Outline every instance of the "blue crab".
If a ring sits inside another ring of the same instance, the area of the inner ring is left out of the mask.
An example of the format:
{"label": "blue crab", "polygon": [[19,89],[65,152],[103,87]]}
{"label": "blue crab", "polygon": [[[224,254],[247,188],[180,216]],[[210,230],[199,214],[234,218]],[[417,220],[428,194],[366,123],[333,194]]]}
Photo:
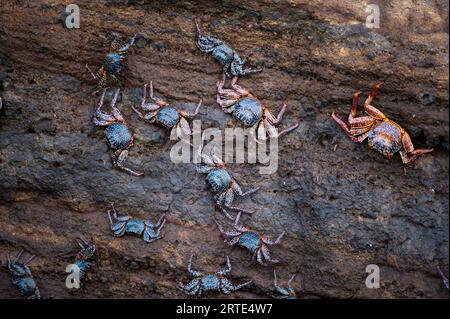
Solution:
{"label": "blue crab", "polygon": [[268,138],[279,138],[297,128],[299,125],[298,123],[280,132],[279,133],[275,126],[281,123],[282,119],[287,107],[284,103],[277,117],[273,116],[267,107],[247,90],[236,84],[238,77],[233,77],[231,84],[231,88],[227,89],[223,88],[226,79],[224,75],[223,78],[217,82],[217,102],[225,113],[232,114],[243,126],[252,128],[257,134],[257,140],[262,141]]}
{"label": "blue crab", "polygon": [[192,118],[196,116],[202,103],[201,98],[194,112],[190,113],[185,111],[179,110],[173,107],[163,99],[155,98],[153,94],[153,83],[151,80],[149,87],[149,98],[153,101],[147,104],[147,90],[148,84],[145,84],[143,90],[143,96],[141,104],[141,109],[149,113],[145,114],[145,115],[133,106],[130,107],[139,115],[139,117],[149,122],[172,130],[172,134],[175,134],[179,138],[183,137],[183,133],[190,136],[192,133],[186,118]]}
{"label": "blue crab", "polygon": [[227,294],[238,290],[252,283],[252,281],[248,281],[242,284],[235,286],[225,277],[231,272],[231,265],[228,255],[227,258],[227,266],[223,269],[216,273],[209,273],[205,274],[199,271],[192,269],[192,263],[193,255],[191,255],[188,266],[188,272],[194,279],[185,285],[181,283],[178,284],[178,288],[185,293],[190,295],[201,296],[202,293],[212,291],[217,292],[221,292]]}
{"label": "blue crab", "polygon": [[91,74],[98,83],[98,87],[104,87],[106,84],[109,76],[118,82],[117,76],[123,68],[123,63],[127,58],[128,52],[130,48],[134,43],[136,38],[136,33],[128,42],[124,44],[119,42],[120,41],[115,40],[110,44],[109,52],[104,59],[100,68],[99,68],[95,74],[89,67],[86,63],[86,67]]}
{"label": "blue crab", "polygon": [[22,249],[16,256],[14,260],[11,260],[9,256],[8,257],[7,266],[11,274],[12,278],[12,283],[18,287],[21,295],[28,299],[40,299],[41,297],[40,292],[33,278],[31,271],[27,265],[36,257],[34,255],[30,256],[25,262],[21,263],[19,261],[23,253]]}
{"label": "blue crab", "polygon": [[111,216],[111,211],[108,211],[108,215],[110,223],[110,227],[112,231],[114,236],[118,237],[122,237],[126,234],[132,234],[138,236],[142,236],[144,241],[150,243],[162,238],[163,236],[160,235],[161,230],[166,223],[165,214],[160,217],[156,224],[154,224],[147,220],[143,220],[138,218],[134,218],[131,216],[118,216],[113,204],[111,204],[113,213]]}
{"label": "blue crab", "polygon": [[285,234],[285,232],[282,232],[275,241],[273,241],[245,227],[239,225],[239,220],[242,212],[239,212],[235,220],[234,227],[233,231],[225,231],[216,219],[215,221],[221,234],[226,237],[225,242],[230,246],[238,245],[243,247],[250,251],[259,264],[266,266],[270,263],[273,264],[279,263],[279,261],[271,258],[268,246],[279,244],[281,240]]}
{"label": "blue crab", "polygon": [[132,135],[124,118],[119,109],[115,105],[119,97],[120,89],[117,90],[111,102],[111,113],[103,112],[101,109],[103,105],[107,89],[105,88],[101,96],[93,121],[96,126],[106,126],[105,132],[110,147],[115,151],[112,156],[112,164],[134,176],[142,176],[143,173],[132,170],[124,165],[128,156],[128,151],[133,145],[134,136]]}
{"label": "blue crab", "polygon": [[361,143],[368,138],[368,147],[384,155],[386,158],[391,159],[395,153],[399,152],[403,163],[407,165],[412,163],[421,155],[432,152],[434,149],[414,149],[410,136],[401,126],[389,119],[379,110],[371,105],[382,83],[378,83],[365,102],[365,111],[370,116],[356,117],[356,110],[358,99],[360,92],[356,92],[353,97],[352,107],[348,119],[348,124],[341,120],[332,112],[332,119],[343,129],[353,142]]}
{"label": "blue crab", "polygon": [[[225,168],[225,165],[221,159],[212,152],[209,157],[201,152],[202,144],[198,151],[201,161],[200,165],[197,165],[196,170],[198,173],[207,174],[206,179],[216,196],[216,204],[229,219],[234,219],[227,211],[225,208],[239,212],[250,214],[252,214],[252,212],[233,206],[232,205],[235,195],[243,197],[251,194],[257,191],[260,187],[253,188],[245,192],[243,192],[241,187]],[[202,136],[202,142],[204,137]]]}
{"label": "blue crab", "polygon": [[79,245],[81,249],[78,253],[76,257],[74,265],[75,264],[78,268],[80,277],[79,277],[81,281],[85,276],[87,271],[91,264],[87,261],[90,259],[95,255],[96,251],[96,247],[94,244],[87,241],[83,238],[81,238],[76,240],[77,244]]}
{"label": "blue crab", "polygon": [[297,299],[295,291],[292,287],[291,284],[294,279],[295,279],[296,275],[297,274],[292,275],[292,277],[288,280],[287,285],[286,287],[282,287],[278,286],[277,279],[276,271],[274,268],[274,286],[279,295],[273,297],[277,299]]}
{"label": "blue crab", "polygon": [[237,52],[230,47],[219,39],[211,36],[209,31],[207,36],[201,35],[200,28],[196,20],[194,20],[195,24],[195,31],[196,43],[199,49],[203,52],[207,53],[211,53],[214,58],[223,66],[224,73],[228,76],[242,76],[247,75],[253,73],[257,73],[263,70],[259,68],[245,68],[246,59],[241,59]]}

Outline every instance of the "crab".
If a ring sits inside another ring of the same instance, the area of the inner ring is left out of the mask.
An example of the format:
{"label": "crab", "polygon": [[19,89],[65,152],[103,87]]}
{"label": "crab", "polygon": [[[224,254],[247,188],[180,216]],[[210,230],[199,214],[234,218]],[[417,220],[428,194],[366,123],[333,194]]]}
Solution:
{"label": "crab", "polygon": [[162,238],[163,236],[160,235],[161,230],[166,223],[165,214],[160,217],[156,224],[154,224],[148,220],[142,220],[138,218],[134,218],[131,216],[118,216],[113,204],[111,204],[113,213],[111,216],[111,211],[108,211],[108,215],[110,223],[110,227],[112,231],[114,236],[118,237],[122,237],[126,234],[133,234],[137,236],[142,236],[144,241],[150,243]]}
{"label": "crab", "polygon": [[285,234],[284,230],[275,241],[273,241],[245,227],[239,225],[239,221],[241,214],[239,211],[235,220],[234,227],[233,231],[225,231],[216,219],[215,221],[221,234],[226,237],[225,242],[230,246],[236,245],[241,246],[245,248],[252,253],[252,257],[256,259],[258,263],[264,266],[268,266],[268,263],[273,264],[279,263],[279,261],[271,258],[268,246],[279,244]]}
{"label": "crab", "polygon": [[205,292],[212,291],[217,292],[221,292],[227,294],[234,292],[252,283],[252,281],[248,281],[244,283],[234,286],[226,277],[231,271],[231,265],[228,255],[227,258],[227,266],[223,269],[216,273],[209,273],[205,274],[199,271],[192,269],[192,263],[193,255],[191,255],[188,266],[188,271],[194,279],[185,285],[181,283],[178,284],[178,288],[185,293],[190,295],[201,296]]}
{"label": "crab", "polygon": [[[230,215],[226,209],[228,209],[249,214],[252,214],[252,212],[233,206],[231,206],[234,200],[235,195],[243,197],[251,194],[257,191],[261,187],[252,188],[245,192],[244,192],[239,184],[230,174],[225,168],[225,164],[223,162],[218,156],[211,152],[210,156],[206,155],[201,152],[202,144],[198,151],[200,157],[201,163],[196,166],[196,172],[203,174],[207,174],[206,179],[215,194],[216,200],[216,204],[228,219],[234,220],[234,218]],[[202,136],[202,142],[204,137]]]}
{"label": "crab", "polygon": [[14,260],[11,260],[9,256],[8,257],[7,266],[11,274],[12,278],[12,283],[18,287],[21,295],[28,299],[40,299],[41,297],[40,292],[33,278],[31,271],[27,265],[36,257],[34,255],[30,256],[25,262],[21,263],[19,261],[23,253],[22,249],[16,256]]}
{"label": "crab", "polygon": [[217,102],[225,113],[232,114],[240,123],[246,127],[251,127],[257,134],[257,139],[262,142],[268,138],[279,138],[297,128],[299,125],[298,123],[280,132],[274,127],[280,124],[287,107],[285,103],[276,117],[273,116],[267,107],[247,90],[236,84],[238,78],[234,77],[232,80],[230,89],[224,89],[223,87],[226,79],[224,75],[223,78],[217,82]]}
{"label": "crab", "polygon": [[[168,103],[162,99],[155,98],[153,95],[153,83],[151,80],[150,85],[144,84],[142,101],[140,106],[142,110],[149,113],[144,114],[133,106],[130,107],[139,115],[139,117],[149,122],[172,130],[172,134],[175,134],[179,138],[183,137],[183,133],[190,136],[192,133],[186,118],[192,118],[196,116],[202,103],[201,98],[194,112],[190,113],[185,111],[179,110],[173,107]],[[153,101],[147,104],[147,88],[149,85],[149,98]]]}
{"label": "crab", "polygon": [[341,120],[333,112],[332,117],[337,123],[346,133],[352,141],[361,143],[368,138],[368,147],[384,155],[386,158],[391,159],[395,153],[399,152],[403,163],[407,165],[412,163],[421,155],[432,152],[434,149],[414,149],[410,136],[401,126],[389,119],[379,110],[371,105],[382,83],[378,83],[365,102],[365,112],[370,116],[356,117],[356,110],[358,99],[360,92],[356,92],[353,97],[352,107],[348,119],[348,124]]}
{"label": "crab", "polygon": [[442,279],[444,285],[448,290],[449,288],[449,281],[448,279],[441,270],[439,266],[437,266],[437,269]]}
{"label": "crab", "polygon": [[287,285],[286,287],[282,287],[278,286],[277,282],[277,278],[276,271],[274,268],[274,286],[279,295],[273,297],[277,299],[297,299],[296,296],[295,290],[292,288],[291,284],[294,279],[295,279],[296,275],[297,274],[292,275],[290,279],[288,280]]}
{"label": "crab", "polygon": [[85,277],[87,271],[90,266],[89,260],[95,255],[96,251],[96,247],[94,244],[87,241],[83,238],[82,237],[76,240],[76,241],[79,246],[81,249],[78,253],[76,257],[74,265],[75,264],[78,268],[80,281],[81,280]]}
{"label": "crab", "polygon": [[199,26],[196,20],[194,18],[195,26],[195,33],[196,43],[198,47],[202,52],[207,53],[211,53],[214,58],[223,66],[224,73],[228,76],[244,76],[253,73],[257,73],[263,70],[259,68],[245,68],[246,59],[241,59],[237,52],[230,47],[219,39],[211,36],[209,31],[207,36],[201,35],[201,31]]}
{"label": "crab", "polygon": [[134,136],[132,135],[124,118],[119,109],[115,105],[119,97],[120,89],[117,90],[111,102],[111,113],[103,112],[101,109],[103,105],[107,89],[105,88],[101,96],[93,121],[96,126],[107,126],[105,131],[109,146],[114,150],[115,150],[112,156],[112,164],[132,175],[137,176],[142,176],[144,173],[132,170],[124,165],[128,156],[128,151],[133,145]]}
{"label": "crab", "polygon": [[98,83],[98,87],[104,87],[108,80],[108,76],[112,77],[117,83],[118,81],[117,76],[123,68],[123,63],[127,58],[128,52],[130,48],[134,43],[136,38],[136,34],[134,34],[132,38],[125,44],[118,42],[120,41],[115,40],[110,44],[109,52],[104,59],[100,68],[94,73],[86,63],[86,67],[91,74]]}

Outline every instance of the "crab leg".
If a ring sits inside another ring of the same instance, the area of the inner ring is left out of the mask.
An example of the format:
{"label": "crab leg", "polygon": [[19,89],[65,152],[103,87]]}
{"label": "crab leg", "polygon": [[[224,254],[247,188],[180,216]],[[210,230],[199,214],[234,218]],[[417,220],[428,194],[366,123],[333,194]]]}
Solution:
{"label": "crab leg", "polygon": [[218,94],[216,101],[221,107],[225,113],[231,113],[235,110],[234,105],[237,103],[238,99],[233,99],[229,100],[221,99],[221,98]]}
{"label": "crab leg", "polygon": [[234,286],[233,290],[235,291],[239,290],[244,287],[249,285],[254,281],[249,280],[251,281],[248,281],[244,283],[240,284],[236,286]]}
{"label": "crab leg", "polygon": [[279,244],[281,240],[284,236],[286,232],[284,230],[278,237],[275,241],[274,241],[269,240],[271,239],[263,238],[263,242],[269,245],[274,245]]}
{"label": "crab leg", "polygon": [[402,138],[402,144],[405,151],[400,151],[400,153],[402,160],[404,164],[410,164],[416,160],[416,158],[424,154],[429,153],[433,151],[433,149],[419,149],[415,150],[410,137],[408,133],[404,132],[403,131]]}
{"label": "crab leg", "polygon": [[13,263],[17,263],[21,257],[24,251],[25,250],[21,250],[16,256],[14,261],[13,262]]}
{"label": "crab leg", "polygon": [[441,270],[439,266],[437,266],[437,269],[443,281],[444,285],[448,290],[449,288],[449,281],[448,279]]}
{"label": "crab leg", "polygon": [[299,125],[297,122],[296,124],[290,127],[285,129],[279,133],[278,134],[278,138],[282,137],[283,136],[296,129]]}
{"label": "crab leg", "polygon": [[250,215],[254,213],[255,212],[250,211],[234,206],[229,206],[225,204],[219,204],[219,207],[224,214],[230,219],[233,220],[233,219],[228,213],[225,209],[226,208],[237,212],[249,214]]}
{"label": "crab leg", "polygon": [[194,255],[192,254],[190,257],[188,265],[188,272],[194,277],[199,277],[203,275],[203,273],[199,271],[195,270],[192,269],[192,263]]}
{"label": "crab leg", "polygon": [[[147,103],[147,88],[148,84],[145,84],[143,90],[143,96],[141,102],[141,108],[146,111],[150,111],[149,112],[158,110],[161,106],[156,103]],[[153,97],[153,85],[151,80],[150,84],[149,93],[149,98],[155,101]]]}
{"label": "crab leg", "polygon": [[266,114],[272,125],[278,125],[281,121],[284,114],[287,108],[287,105],[285,104],[284,103],[281,109],[276,118],[267,110]]}
{"label": "crab leg", "polygon": [[28,265],[31,261],[35,259],[36,256],[34,255],[30,256],[24,263],[24,265]]}
{"label": "crab leg", "polygon": [[292,281],[294,280],[297,275],[295,272],[288,281],[287,284],[288,288],[292,291],[294,291],[291,285]]}
{"label": "crab leg", "polygon": [[197,21],[198,20],[194,19],[195,27],[195,33],[196,41],[197,45],[202,52],[208,53],[212,52],[212,51],[217,44],[214,42],[220,42],[221,44],[221,41],[215,38],[212,38],[209,31],[207,36],[206,37],[201,35],[201,31]]}
{"label": "crab leg", "polygon": [[125,123],[125,120],[120,111],[115,105],[116,104],[119,97],[120,91],[120,89],[117,89],[111,102],[110,107],[111,105],[111,110],[113,115],[119,122],[124,123]]}
{"label": "crab leg", "polygon": [[142,176],[143,174],[142,172],[138,172],[133,170],[129,168],[124,166],[125,161],[126,162],[128,155],[128,150],[120,150],[119,149],[120,153],[117,157],[116,153],[114,153],[113,158],[113,163],[123,170],[127,172],[132,175],[137,176]]}
{"label": "crab leg", "polygon": [[226,76],[227,75],[223,74],[222,79],[218,80],[217,85],[217,91],[219,96],[226,98],[234,99],[238,99],[243,97],[249,95],[249,92],[238,85],[236,84],[237,78],[237,77],[233,78],[232,83],[232,88],[234,89],[224,89],[223,87],[225,83]]}
{"label": "crab leg", "polygon": [[88,70],[95,80],[98,80],[98,78],[90,68],[87,63],[85,66],[87,70]]}
{"label": "crab leg", "polygon": [[[241,95],[241,97],[250,95],[250,93],[248,90],[237,84],[238,76],[234,76],[231,82],[231,86],[235,91]],[[222,81],[224,84],[225,78],[225,76]]]}
{"label": "crab leg", "polygon": [[277,276],[275,268],[274,271],[274,287],[278,290],[282,290],[281,287],[278,286],[277,281]]}
{"label": "crab leg", "polygon": [[202,104],[202,100],[201,98],[194,112],[192,113],[184,111],[181,111],[180,109],[179,113],[183,116],[187,118],[191,118],[196,116],[197,115]]}
{"label": "crab leg", "polygon": [[[352,140],[356,142],[354,139],[355,139],[354,135],[362,134],[370,130],[371,127],[375,121],[369,117],[365,118],[367,117],[361,118],[365,120],[363,120],[360,125],[357,124],[356,126],[361,128],[361,131],[357,131],[357,132],[352,131],[352,127],[349,128],[346,123],[336,116],[334,112],[333,111],[332,116],[333,120],[341,127]],[[367,130],[362,130],[363,128]]]}
{"label": "crab leg", "polygon": [[384,120],[386,117],[383,113],[376,108],[371,105],[371,104],[377,93],[382,83],[378,83],[374,88],[374,89],[366,100],[365,103],[365,110],[367,114],[368,114],[375,119],[380,120]]}
{"label": "crab leg", "polygon": [[119,49],[118,51],[123,54],[127,52],[132,45],[134,44],[137,34],[134,34],[132,38],[131,38],[129,42]]}
{"label": "crab leg", "polygon": [[225,268],[218,272],[218,274],[225,276],[230,273],[232,269],[231,267],[231,263],[228,255],[227,258],[227,264],[226,268]]}
{"label": "crab leg", "polygon": [[262,244],[260,249],[265,259],[266,260],[271,263],[274,264],[279,263],[279,260],[271,258],[269,250],[266,245]]}
{"label": "crab leg", "polygon": [[102,94],[100,98],[96,112],[97,113],[104,113],[102,112],[101,111],[101,107],[103,106],[105,97],[106,95],[107,88],[104,88],[102,92]]}

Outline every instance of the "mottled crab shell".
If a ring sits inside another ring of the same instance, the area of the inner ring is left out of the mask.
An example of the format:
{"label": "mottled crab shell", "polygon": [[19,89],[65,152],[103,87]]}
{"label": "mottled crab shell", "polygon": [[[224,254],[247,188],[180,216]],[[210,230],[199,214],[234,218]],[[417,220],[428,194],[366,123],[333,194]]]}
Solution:
{"label": "mottled crab shell", "polygon": [[120,54],[116,53],[108,53],[104,59],[102,64],[105,70],[110,74],[116,74],[120,72],[122,68],[122,66],[121,61],[122,57]]}
{"label": "mottled crab shell", "polygon": [[37,294],[37,287],[35,282],[33,278],[31,277],[27,277],[25,278],[21,278],[16,281],[16,285],[18,286],[20,293],[22,296],[27,298],[39,296]]}
{"label": "mottled crab shell", "polygon": [[113,123],[106,128],[106,135],[109,142],[112,148],[119,149],[127,147],[130,142],[132,139],[132,135],[128,128],[125,124],[119,123]]}
{"label": "mottled crab shell", "polygon": [[38,297],[37,286],[33,278],[32,277],[31,272],[28,266],[21,264],[13,263],[10,268],[11,274],[12,272],[13,283],[16,284],[22,296],[28,298],[35,296]]}
{"label": "mottled crab shell", "polygon": [[216,275],[212,274],[207,274],[201,278],[201,287],[205,290],[218,290],[220,287],[220,280]]}
{"label": "mottled crab shell", "polygon": [[244,125],[248,127],[254,126],[262,117],[262,106],[260,102],[256,99],[251,97],[246,97],[241,99],[236,103],[234,112],[234,116]]}
{"label": "mottled crab shell", "polygon": [[144,232],[145,228],[145,224],[142,220],[138,219],[131,219],[127,221],[125,231],[130,234],[140,235]]}
{"label": "mottled crab shell", "polygon": [[158,112],[156,116],[156,121],[163,126],[168,129],[173,127],[178,123],[179,119],[179,115],[176,109],[170,106],[167,106],[158,111]]}
{"label": "mottled crab shell", "polygon": [[260,236],[255,233],[251,232],[244,232],[240,237],[238,243],[238,245],[245,247],[253,253],[257,251],[257,250],[260,246],[261,242],[260,241]]}
{"label": "mottled crab shell", "polygon": [[212,54],[213,57],[220,63],[224,66],[230,64],[232,60],[233,62],[234,56],[234,51],[228,46],[224,44],[221,44],[213,49]]}
{"label": "mottled crab shell", "polygon": [[226,191],[230,182],[231,182],[231,177],[225,169],[213,169],[208,173],[207,178],[206,178],[215,193],[220,193]]}
{"label": "mottled crab shell", "polygon": [[369,148],[373,149],[379,152],[385,156],[390,158],[401,149],[402,145],[401,137],[402,133],[399,127],[389,121],[385,121],[380,123],[373,127],[369,133],[368,140],[368,144]]}

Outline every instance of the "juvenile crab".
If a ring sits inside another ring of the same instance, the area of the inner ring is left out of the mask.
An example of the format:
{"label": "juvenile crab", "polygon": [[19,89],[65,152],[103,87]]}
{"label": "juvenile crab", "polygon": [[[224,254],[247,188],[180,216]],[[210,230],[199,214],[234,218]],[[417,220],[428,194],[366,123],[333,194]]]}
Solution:
{"label": "juvenile crab", "polygon": [[173,107],[168,103],[162,99],[155,98],[153,95],[153,84],[151,80],[149,90],[149,98],[153,101],[147,104],[147,88],[148,84],[144,85],[142,102],[141,103],[141,109],[149,113],[145,114],[145,115],[133,106],[130,107],[144,120],[166,128],[167,129],[172,129],[172,134],[175,133],[177,138],[181,138],[183,134],[191,135],[192,133],[186,118],[192,118],[198,114],[199,109],[202,104],[201,98],[194,112],[190,113],[185,111],[179,110]]}
{"label": "juvenile crab", "polygon": [[239,211],[234,224],[234,230],[230,231],[224,231],[224,230],[217,220],[215,220],[216,223],[220,232],[227,238],[225,242],[230,246],[238,245],[243,247],[250,251],[253,255],[252,257],[257,259],[258,263],[264,266],[268,265],[267,263],[275,264],[280,262],[277,260],[271,258],[268,246],[279,244],[282,238],[286,234],[283,231],[274,242],[264,236],[259,235],[259,234],[244,227],[239,225],[239,221],[241,214]]}
{"label": "juvenile crab", "polygon": [[426,153],[432,152],[434,149],[419,149],[415,150],[410,137],[406,131],[401,126],[387,118],[381,111],[371,105],[382,83],[378,83],[365,102],[365,111],[370,116],[356,117],[356,110],[358,99],[360,92],[356,92],[353,97],[352,107],[349,115],[347,124],[340,119],[333,113],[332,117],[347,134],[352,141],[362,143],[367,137],[369,148],[383,154],[386,158],[391,159],[395,153],[399,152],[403,163],[410,164],[415,161],[417,157]]}
{"label": "juvenile crab", "polygon": [[232,114],[240,123],[246,127],[252,127],[257,134],[258,140],[266,140],[268,135],[269,138],[279,138],[297,128],[299,125],[298,123],[280,132],[274,127],[280,123],[287,107],[284,103],[277,117],[275,117],[270,113],[269,109],[247,90],[236,84],[238,77],[233,77],[231,84],[231,89],[224,89],[225,77],[224,75],[221,81],[220,79],[217,84],[217,102],[225,113]]}
{"label": "juvenile crab", "polygon": [[11,274],[12,278],[12,283],[18,287],[21,295],[28,299],[40,299],[41,297],[40,292],[33,278],[31,271],[27,265],[36,257],[34,255],[30,256],[25,262],[21,263],[19,261],[23,253],[22,249],[16,256],[14,260],[11,260],[9,256],[8,257],[7,266]]}
{"label": "juvenile crab", "polygon": [[109,52],[104,59],[100,68],[99,68],[95,74],[89,67],[86,63],[86,67],[91,74],[98,83],[98,87],[104,87],[106,84],[109,76],[118,82],[117,76],[123,68],[123,63],[127,58],[128,51],[135,41],[136,33],[128,42],[124,44],[119,42],[120,41],[115,40],[110,44]]}
{"label": "juvenile crab", "polygon": [[228,255],[227,258],[227,267],[223,269],[216,273],[211,273],[205,274],[201,272],[196,270],[192,270],[192,263],[193,255],[191,255],[188,266],[188,271],[194,279],[185,285],[181,283],[178,284],[178,288],[182,291],[190,295],[194,295],[198,296],[202,295],[202,293],[210,291],[221,292],[227,294],[238,290],[252,283],[252,281],[248,281],[242,284],[235,286],[225,277],[231,272],[231,265]]}
{"label": "juvenile crab", "polygon": [[263,70],[259,68],[245,68],[246,59],[241,59],[237,52],[230,47],[219,39],[211,36],[209,31],[207,36],[201,35],[200,27],[194,18],[195,26],[195,31],[196,43],[198,47],[202,52],[207,53],[211,53],[214,58],[223,66],[224,73],[228,76],[232,75],[233,76],[244,76],[253,73],[257,73]]}
{"label": "juvenile crab", "polygon": [[165,213],[161,216],[155,225],[147,220],[142,220],[138,218],[134,218],[130,216],[118,216],[113,204],[111,204],[113,213],[111,216],[111,211],[108,211],[108,215],[110,223],[110,227],[112,231],[114,236],[121,237],[126,234],[133,234],[137,236],[143,236],[144,241],[150,243],[162,238],[163,236],[160,235],[161,230],[166,222]]}
{"label": "juvenile crab", "polygon": [[276,290],[279,294],[278,296],[273,296],[274,298],[279,299],[297,299],[295,291],[292,287],[291,284],[294,279],[295,279],[296,275],[295,273],[289,280],[286,287],[282,287],[278,286],[277,281],[276,269],[275,271],[274,269],[274,286]]}
{"label": "juvenile crab", "polygon": [[91,264],[87,261],[90,259],[95,255],[96,251],[96,247],[94,244],[87,241],[83,238],[81,238],[76,240],[77,244],[79,245],[81,249],[77,255],[74,264],[78,267],[80,280],[82,280],[85,276],[87,271]]}
{"label": "juvenile crab", "polygon": [[130,131],[126,122],[123,116],[119,110],[115,105],[119,97],[120,89],[117,90],[111,102],[111,113],[103,112],[101,109],[103,105],[107,89],[105,88],[101,96],[93,121],[96,126],[106,126],[105,132],[110,147],[115,151],[112,156],[112,162],[113,166],[116,166],[134,176],[141,176],[144,174],[136,171],[124,166],[128,156],[128,151],[133,145],[134,138]]}
{"label": "juvenile crab", "polygon": [[[233,220],[225,208],[240,212],[251,214],[252,212],[233,206],[231,206],[234,200],[235,194],[242,197],[249,195],[257,191],[260,187],[253,188],[243,193],[241,186],[238,183],[228,172],[225,168],[225,165],[221,159],[213,153],[209,156],[204,154],[201,152],[202,144],[199,149],[198,154],[200,155],[201,163],[197,165],[196,170],[198,173],[207,174],[206,179],[216,196],[216,204],[227,217]],[[204,137],[202,136],[202,142]]]}

